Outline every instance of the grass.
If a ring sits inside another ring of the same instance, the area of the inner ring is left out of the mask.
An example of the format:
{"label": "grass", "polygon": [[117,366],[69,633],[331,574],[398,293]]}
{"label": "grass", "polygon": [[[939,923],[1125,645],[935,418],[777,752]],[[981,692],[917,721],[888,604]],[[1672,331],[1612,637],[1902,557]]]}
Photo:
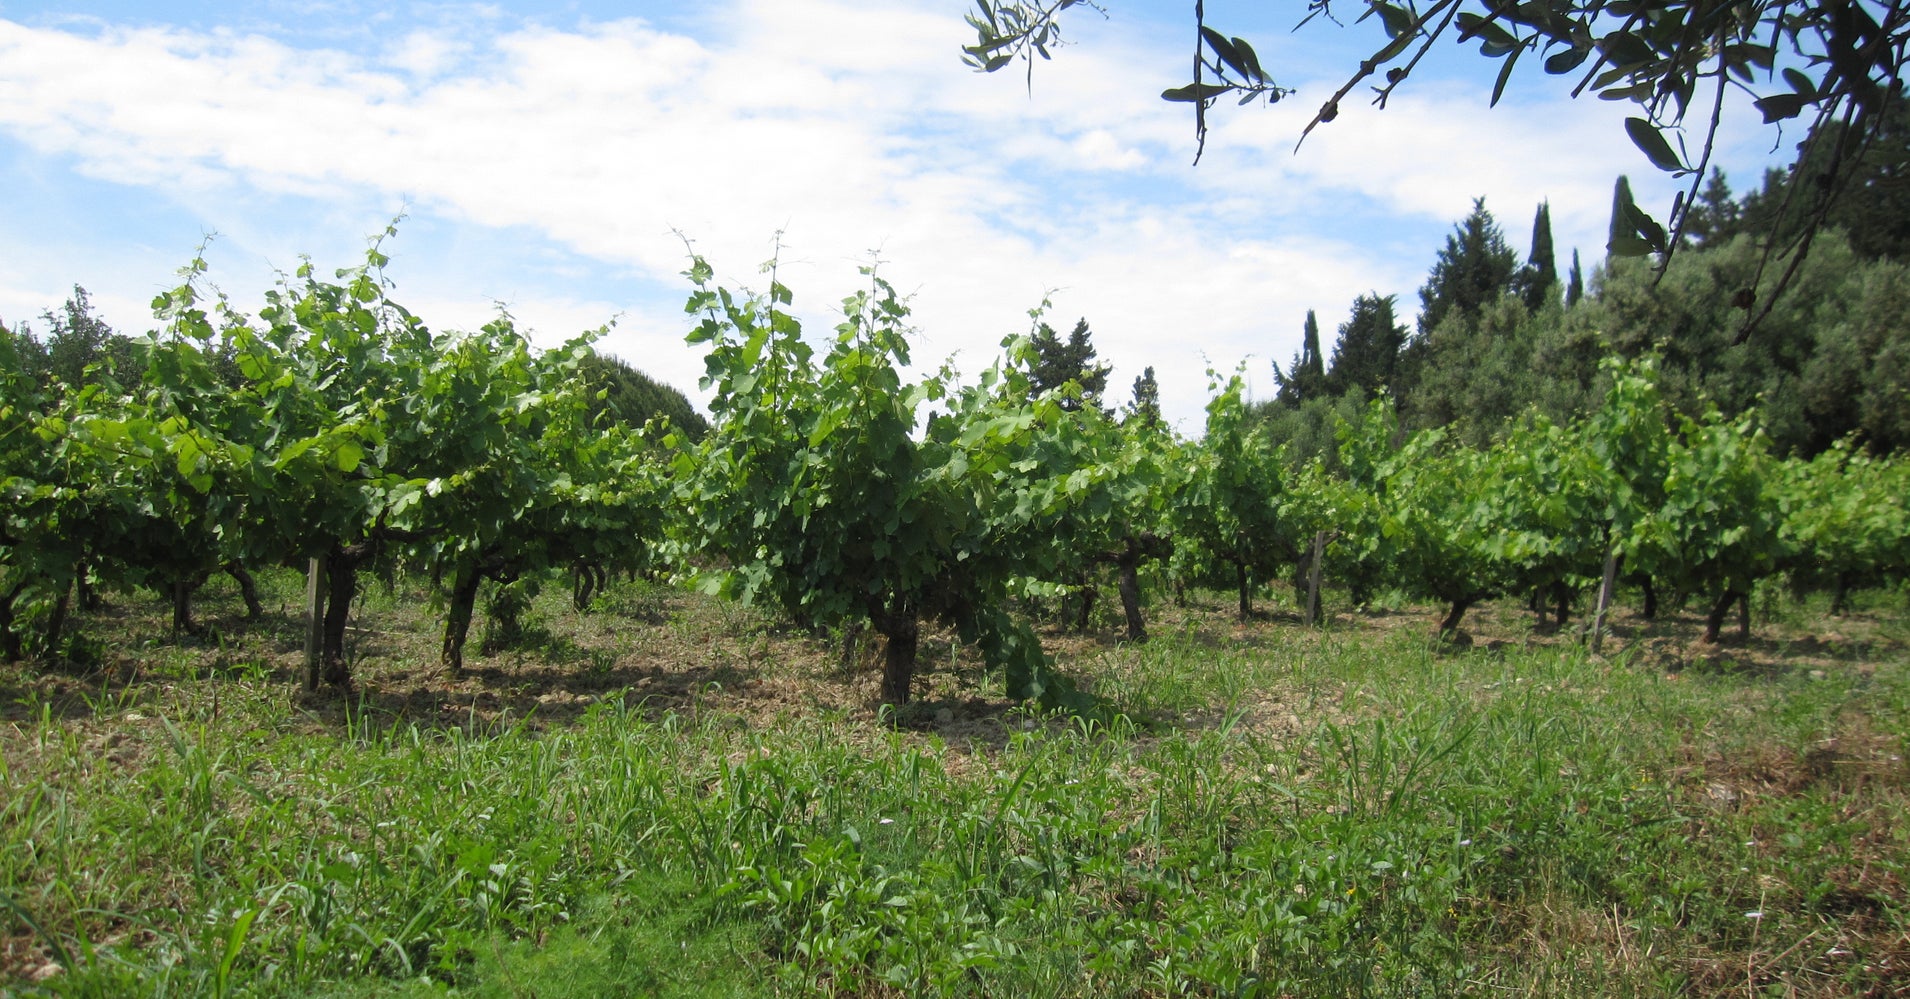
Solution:
{"label": "grass", "polygon": [[966,649],[925,640],[920,704],[894,717],[876,708],[871,668],[843,668],[840,643],[812,640],[757,612],[646,584],[625,584],[580,617],[548,586],[525,620],[533,646],[473,657],[469,678],[443,676],[425,596],[402,583],[367,596],[358,619],[355,700],[298,695],[297,579],[271,578],[266,621],[241,623],[230,593],[213,592],[203,613],[225,636],[195,646],[169,643],[159,602],[129,593],[81,624],[100,649],[86,670],[0,672],[0,992],[69,996],[1138,995],[1896,995],[1910,989],[1905,880],[1910,799],[1905,593],[1884,594],[1847,620],[1767,600],[1756,640],[1711,649],[1694,642],[1695,620],[1620,621],[1603,657],[1542,634],[1513,606],[1482,608],[1469,650],[1433,646],[1430,610],[1344,613],[1317,632],[1273,614],[1242,626],[1218,600],[1159,610],[1155,642],[1134,648],[1097,634],[1044,636],[1063,664],[1126,713],[1107,725],[1032,715],[1003,701]]}

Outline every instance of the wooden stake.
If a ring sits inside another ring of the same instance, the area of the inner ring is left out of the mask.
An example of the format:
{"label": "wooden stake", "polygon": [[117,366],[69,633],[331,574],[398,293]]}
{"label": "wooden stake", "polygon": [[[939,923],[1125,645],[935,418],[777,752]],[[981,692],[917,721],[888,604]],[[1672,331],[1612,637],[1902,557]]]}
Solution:
{"label": "wooden stake", "polygon": [[321,675],[321,652],[327,590],[323,583],[325,572],[325,560],[321,557],[309,559],[307,588],[305,601],[308,612],[308,624],[304,646],[305,664],[304,689],[308,692],[315,692],[318,688]]}
{"label": "wooden stake", "polygon": [[1327,537],[1326,531],[1318,531],[1313,540],[1308,575],[1308,588],[1305,618],[1308,626],[1320,624],[1321,614],[1321,604],[1320,591],[1322,576],[1322,566]]}
{"label": "wooden stake", "polygon": [[1604,620],[1613,596],[1620,556],[1618,551],[1615,547],[1609,554],[1604,567],[1603,575],[1591,627],[1590,643],[1593,652],[1598,653],[1602,641]]}

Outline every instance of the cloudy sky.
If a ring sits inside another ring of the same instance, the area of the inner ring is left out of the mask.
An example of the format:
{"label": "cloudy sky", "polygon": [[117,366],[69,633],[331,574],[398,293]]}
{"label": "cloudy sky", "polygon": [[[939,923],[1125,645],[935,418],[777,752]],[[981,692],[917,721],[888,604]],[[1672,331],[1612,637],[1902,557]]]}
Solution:
{"label": "cloudy sky", "polygon": [[[1398,294],[1405,317],[1447,232],[1482,195],[1523,257],[1536,203],[1550,200],[1562,271],[1576,246],[1589,267],[1601,257],[1614,177],[1628,173],[1641,202],[1662,216],[1674,187],[1623,136],[1624,106],[1568,98],[1569,80],[1522,70],[1499,108],[1486,107],[1494,64],[1448,45],[1383,112],[1357,102],[1293,151],[1304,122],[1382,39],[1376,23],[1293,27],[1304,5],[1212,0],[1209,21],[1253,40],[1272,75],[1299,95],[1272,108],[1217,108],[1205,158],[1196,167],[1190,109],[1158,100],[1162,88],[1186,82],[1192,42],[1191,3],[1111,0],[1064,23],[1070,45],[1034,71],[976,75],[961,64],[962,0],[729,0],[692,4],[582,2],[388,5],[342,0],[238,2],[0,3],[0,321],[34,323],[80,284],[122,332],[150,329],[149,303],[210,233],[211,279],[245,310],[304,254],[326,269],[359,261],[367,238],[404,213],[391,253],[397,299],[436,328],[475,328],[504,306],[545,345],[614,320],[603,347],[698,397],[699,355],[684,345],[685,235],[730,285],[756,287],[780,231],[782,272],[810,329],[823,331],[873,253],[887,279],[914,298],[918,364],[953,355],[964,372],[984,368],[1047,293],[1058,328],[1086,316],[1119,398],[1145,366],[1155,366],[1170,418],[1197,433],[1210,367],[1228,371],[1244,359],[1256,394],[1272,393],[1271,363],[1293,357],[1308,308],[1317,309],[1328,343],[1358,293]],[[1728,122],[1717,162],[1743,187],[1760,174],[1780,139],[1743,115]]]}

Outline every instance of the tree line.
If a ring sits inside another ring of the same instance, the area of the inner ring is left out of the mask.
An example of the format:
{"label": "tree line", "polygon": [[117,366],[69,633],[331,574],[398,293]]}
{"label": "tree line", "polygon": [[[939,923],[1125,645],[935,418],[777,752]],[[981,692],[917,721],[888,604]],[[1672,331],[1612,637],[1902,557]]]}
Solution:
{"label": "tree line", "polygon": [[[1722,172],[1713,171],[1685,226],[1682,249],[1662,271],[1645,259],[1613,254],[1586,272],[1576,250],[1562,269],[1552,240],[1549,204],[1535,210],[1527,256],[1521,261],[1482,199],[1450,232],[1418,294],[1418,322],[1401,321],[1398,296],[1376,292],[1358,297],[1328,350],[1315,314],[1308,313],[1300,352],[1285,366],[1275,365],[1277,396],[1262,410],[1301,457],[1321,452],[1334,413],[1355,412],[1381,392],[1393,396],[1407,429],[1441,427],[1480,447],[1493,442],[1530,408],[1561,422],[1594,406],[1605,386],[1602,361],[1657,356],[1663,388],[1676,411],[1695,418],[1713,404],[1729,417],[1755,415],[1779,454],[1811,457],[1853,437],[1871,453],[1890,454],[1910,444],[1910,399],[1900,389],[1910,378],[1910,325],[1903,320],[1910,295],[1910,205],[1904,194],[1910,113],[1897,106],[1883,142],[1864,152],[1844,196],[1833,203],[1808,255],[1766,262],[1767,248],[1816,223],[1785,198],[1794,177],[1820,172],[1823,143],[1808,143],[1790,169],[1769,171],[1759,186],[1737,197]],[[1633,212],[1629,183],[1622,176],[1615,185],[1608,246],[1623,244]],[[1774,299],[1758,280],[1774,266],[1789,271],[1789,287]],[[1763,313],[1755,334],[1738,343],[1747,309]]]}

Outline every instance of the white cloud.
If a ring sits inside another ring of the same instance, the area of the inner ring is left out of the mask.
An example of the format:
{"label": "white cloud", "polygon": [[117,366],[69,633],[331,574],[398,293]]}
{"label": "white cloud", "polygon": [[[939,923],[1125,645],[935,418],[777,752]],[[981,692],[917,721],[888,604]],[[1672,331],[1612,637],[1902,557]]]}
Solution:
{"label": "white cloud", "polygon": [[385,65],[400,70],[416,79],[429,79],[443,74],[461,62],[470,53],[470,46],[461,41],[433,32],[414,30],[389,45],[382,60]]}
{"label": "white cloud", "polygon": [[[1193,431],[1205,396],[1204,368],[1254,354],[1257,382],[1295,350],[1305,309],[1318,308],[1329,335],[1356,293],[1400,293],[1406,312],[1445,226],[1484,193],[1518,242],[1532,203],[1550,197],[1563,248],[1602,232],[1613,173],[1642,172],[1610,118],[1539,103],[1480,114],[1476,97],[1424,86],[1387,111],[1319,130],[1297,157],[1289,150],[1310,108],[1219,109],[1204,163],[1192,169],[1188,109],[1158,100],[1186,53],[1140,26],[1089,23],[1089,40],[1038,68],[1032,94],[1018,73],[977,77],[959,64],[956,49],[969,34],[954,7],[817,0],[742,0],[705,11],[695,38],[636,18],[558,27],[491,17],[413,28],[364,52],[249,34],[108,26],[82,33],[0,22],[0,132],[89,176],[152,190],[230,237],[218,252],[241,258],[241,282],[308,250],[326,264],[347,263],[394,207],[407,201],[436,258],[399,254],[400,297],[438,326],[482,323],[494,298],[557,338],[629,312],[605,345],[688,390],[702,366],[679,342],[683,230],[729,283],[751,284],[777,230],[787,230],[784,277],[813,325],[860,280],[854,268],[878,247],[898,288],[915,292],[924,361],[959,350],[969,371],[993,359],[1000,336],[1026,328],[1026,310],[1056,288],[1056,324],[1087,315],[1120,390],[1147,364],[1156,366],[1169,411]],[[563,253],[575,254],[585,287],[566,287]],[[456,249],[465,242],[513,259],[472,261]],[[1350,224],[1391,215],[1400,232]],[[629,279],[606,288],[600,273],[621,268]],[[1425,233],[1417,260],[1398,251]]]}

